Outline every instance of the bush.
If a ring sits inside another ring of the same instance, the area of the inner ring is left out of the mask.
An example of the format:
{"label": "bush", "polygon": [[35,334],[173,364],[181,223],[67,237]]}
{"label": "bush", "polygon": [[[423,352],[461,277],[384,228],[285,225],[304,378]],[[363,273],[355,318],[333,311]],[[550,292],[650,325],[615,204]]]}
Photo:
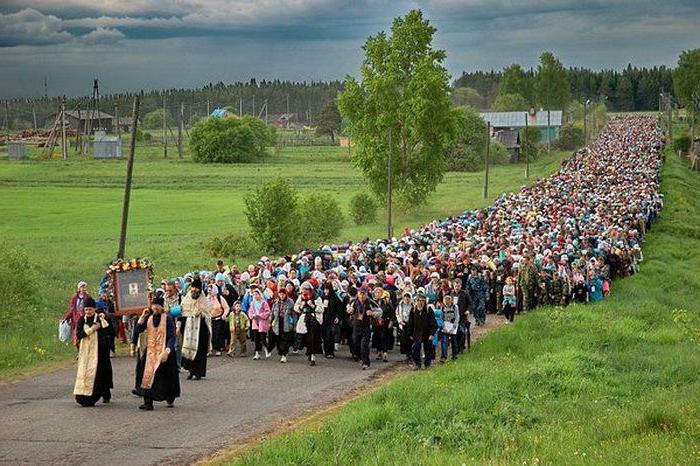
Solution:
{"label": "bush", "polygon": [[189,143],[195,161],[203,163],[239,163],[250,162],[264,155],[267,147],[273,144],[275,140],[275,131],[259,119],[251,116],[246,116],[242,118],[209,118],[196,123],[192,129]]}
{"label": "bush", "polygon": [[37,276],[34,268],[23,250],[5,241],[0,238],[0,297],[0,325],[5,328],[14,324],[22,311],[28,311],[28,307],[33,305],[37,290],[39,290]]}
{"label": "bush", "polygon": [[257,257],[262,255],[256,243],[249,234],[236,233],[232,233],[221,237],[215,236],[205,244],[205,249],[210,256],[218,258],[227,258],[233,260],[240,257]]}
{"label": "bush", "polygon": [[351,198],[350,205],[350,215],[353,221],[357,225],[363,225],[376,222],[376,218],[377,204],[374,198],[370,195],[366,193],[358,193]]}
{"label": "bush", "polygon": [[[162,129],[163,125],[163,114],[164,110],[160,108],[146,114],[143,119],[144,128],[151,129]],[[172,126],[174,121],[172,116],[169,112],[165,111],[166,118],[166,122],[168,126]]]}
{"label": "bush", "polygon": [[445,159],[447,171],[477,171],[483,168],[486,142],[487,128],[487,124],[479,115],[475,110],[469,107],[461,107],[454,110],[455,114],[456,128],[455,140]]}
{"label": "bush", "polygon": [[520,139],[521,143],[520,154],[520,160],[523,161],[528,160],[531,162],[537,159],[539,155],[539,145],[538,145],[540,134],[538,128],[530,126],[526,129],[521,130]]}
{"label": "bush", "polygon": [[[245,214],[252,231],[252,236],[256,244],[264,251],[276,253],[287,253],[298,245],[299,231],[300,224],[298,216],[298,195],[295,189],[288,180],[278,178],[266,182],[254,191],[250,192],[245,198]],[[209,120],[217,120],[215,117]]]}
{"label": "bush", "polygon": [[691,140],[689,134],[684,134],[674,139],[673,144],[673,149],[675,153],[679,151],[682,153],[686,153],[690,150],[691,146]]}
{"label": "bush", "polygon": [[139,129],[137,129],[136,138],[137,141],[143,141],[147,142],[152,140],[152,134],[148,132],[145,132]]}
{"label": "bush", "polygon": [[555,146],[564,150],[576,150],[584,145],[584,133],[583,128],[569,124],[561,127],[559,139],[556,141]]}
{"label": "bush", "polygon": [[344,220],[342,212],[338,203],[335,199],[316,193],[312,193],[303,197],[298,207],[300,222],[300,236],[305,243],[314,242],[318,243],[328,241],[338,236],[344,224]]}

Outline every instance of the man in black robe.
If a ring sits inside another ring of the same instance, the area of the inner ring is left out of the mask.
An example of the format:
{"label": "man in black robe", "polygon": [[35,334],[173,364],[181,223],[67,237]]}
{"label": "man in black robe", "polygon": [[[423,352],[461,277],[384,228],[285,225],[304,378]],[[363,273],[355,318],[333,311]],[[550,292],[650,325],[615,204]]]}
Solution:
{"label": "man in black robe", "polygon": [[194,379],[199,380],[206,376],[207,356],[211,350],[211,307],[207,298],[202,293],[202,281],[196,278],[190,286],[188,293],[183,299],[181,306],[182,310],[181,327],[183,335],[182,358],[182,367],[189,371],[188,380]]}
{"label": "man in black robe", "polygon": [[144,402],[139,408],[143,410],[153,410],[153,401],[166,401],[168,408],[173,408],[175,398],[180,397],[180,387],[176,356],[176,347],[177,343],[174,319],[168,314],[164,314],[164,299],[159,296],[153,299],[150,309],[145,309],[138,321],[135,331],[137,335],[147,330],[147,342],[140,388],[143,390]]}
{"label": "man in black robe", "polygon": [[76,332],[77,338],[80,343],[78,359],[78,368],[74,390],[74,394],[78,403],[85,408],[93,406],[101,397],[104,403],[109,403],[111,399],[111,388],[113,388],[112,370],[110,358],[110,340],[113,336],[113,330],[103,313],[96,314],[96,304],[92,298],[88,297],[84,303],[84,314],[77,323]]}

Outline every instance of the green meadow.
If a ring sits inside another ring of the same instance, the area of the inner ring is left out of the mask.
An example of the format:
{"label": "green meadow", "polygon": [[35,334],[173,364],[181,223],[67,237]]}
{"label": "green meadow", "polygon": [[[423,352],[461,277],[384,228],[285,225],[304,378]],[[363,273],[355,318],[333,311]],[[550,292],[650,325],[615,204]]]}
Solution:
{"label": "green meadow", "polygon": [[666,204],[659,221],[653,227],[643,247],[645,259],[638,275],[613,283],[611,297],[596,305],[573,305],[566,308],[541,308],[517,318],[514,325],[500,327],[478,342],[467,355],[452,363],[419,373],[405,374],[344,406],[258,444],[222,462],[240,465],[327,464],[421,464],[442,465],[505,464],[696,465],[700,463],[700,258],[700,175],[691,172],[669,149],[661,183]]}
{"label": "green meadow", "polygon": [[[4,153],[0,154],[0,239],[23,250],[37,277],[33,290],[31,305],[5,303],[0,306],[17,306],[9,314],[18,317],[8,319],[0,336],[0,377],[18,373],[32,366],[70,357],[74,350],[57,340],[57,323],[67,309],[70,296],[78,280],[86,280],[94,293],[108,263],[115,257],[117,250],[126,161],[80,159],[72,150],[68,160],[39,160],[39,149],[31,149],[28,161],[8,161]],[[333,147],[288,147],[277,150],[259,163],[231,165],[203,165],[192,162],[188,153],[180,160],[174,147],[169,147],[169,159],[163,160],[161,147],[151,145],[137,147],[126,253],[127,257],[146,257],[155,262],[155,279],[179,275],[187,271],[213,267],[217,258],[208,256],[203,246],[213,236],[249,229],[242,209],[245,193],[274,176],[288,177],[301,192],[318,191],[336,199],[347,214],[350,197],[365,187],[361,174],[352,166],[347,148]],[[499,193],[516,190],[528,181],[524,177],[524,164],[492,166],[488,201],[482,198],[483,173],[448,173],[426,205],[408,212],[395,207],[395,230],[418,225],[490,203]],[[368,236],[375,238],[386,236],[385,212],[379,210],[376,223],[360,227],[352,225],[346,215],[346,226],[336,240],[358,240]],[[530,181],[556,171],[568,153],[554,152],[532,163]],[[257,258],[250,257],[222,258],[243,267]]]}

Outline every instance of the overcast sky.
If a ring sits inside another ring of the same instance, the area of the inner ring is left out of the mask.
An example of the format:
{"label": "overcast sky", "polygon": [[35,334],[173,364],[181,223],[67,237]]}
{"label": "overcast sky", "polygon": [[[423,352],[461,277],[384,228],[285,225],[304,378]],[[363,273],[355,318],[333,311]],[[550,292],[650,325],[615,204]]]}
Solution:
{"label": "overcast sky", "polygon": [[541,50],[553,50],[567,66],[598,68],[621,68],[629,63],[640,65],[673,65],[682,50],[700,47],[700,0],[434,0],[420,1],[348,0],[1,0],[0,5],[0,98],[43,96],[43,79],[47,75],[49,95],[88,95],[94,75],[100,78],[102,94],[128,89],[183,87],[198,87],[210,82],[257,79],[318,80],[342,79],[346,74],[356,74],[362,59],[361,47],[368,35],[390,28],[391,19],[418,7],[438,30],[434,44],[447,50],[447,66],[454,79],[464,70],[500,68],[514,62],[533,67]]}

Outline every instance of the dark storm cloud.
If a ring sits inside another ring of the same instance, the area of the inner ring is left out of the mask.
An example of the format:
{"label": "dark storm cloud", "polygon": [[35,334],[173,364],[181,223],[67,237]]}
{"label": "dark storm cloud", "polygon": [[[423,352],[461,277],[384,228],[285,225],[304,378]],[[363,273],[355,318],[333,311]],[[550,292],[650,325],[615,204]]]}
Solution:
{"label": "dark storm cloud", "polygon": [[642,65],[673,64],[680,51],[700,45],[700,3],[696,0],[647,1],[643,0],[593,1],[553,0],[439,0],[417,1],[364,0],[127,0],[94,3],[83,0],[5,0],[0,7],[0,78],[4,93],[28,95],[35,93],[28,81],[16,78],[39,73],[51,74],[55,87],[78,93],[78,84],[90,70],[111,77],[115,90],[135,87],[192,86],[220,79],[229,81],[253,77],[291,79],[340,79],[347,73],[357,73],[363,42],[368,35],[391,28],[391,19],[419,7],[439,30],[434,43],[448,52],[447,68],[456,76],[464,69],[499,68],[515,61],[532,67],[543,50],[553,50],[565,64],[597,68],[625,66],[629,62]]}

